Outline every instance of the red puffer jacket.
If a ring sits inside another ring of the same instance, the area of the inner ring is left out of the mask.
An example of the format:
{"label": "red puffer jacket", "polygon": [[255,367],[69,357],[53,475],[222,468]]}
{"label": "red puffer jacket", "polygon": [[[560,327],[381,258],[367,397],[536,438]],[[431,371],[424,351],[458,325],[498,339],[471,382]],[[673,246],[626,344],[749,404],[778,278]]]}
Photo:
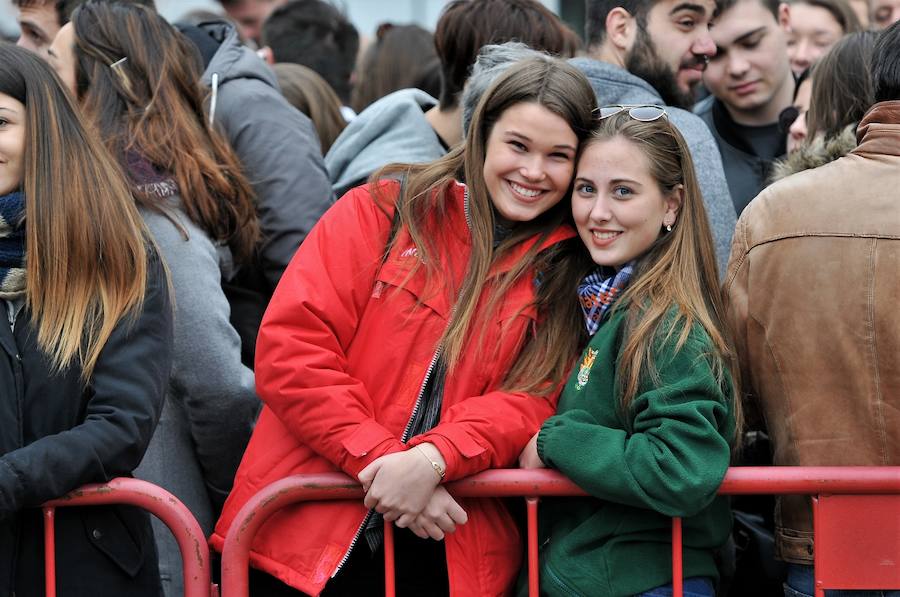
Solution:
{"label": "red puffer jacket", "polygon": [[[433,227],[442,253],[443,291],[425,293],[424,267],[408,280],[408,274],[418,255],[405,228],[401,228],[389,258],[381,265],[392,219],[377,207],[367,187],[356,188],[336,203],[311,232],[284,274],[265,315],[257,344],[256,381],[265,405],[235,479],[234,487],[210,543],[221,552],[223,539],[238,510],[258,490],[291,474],[342,471],[354,477],[375,458],[409,448],[400,441],[451,311],[453,298],[464,276],[471,247],[464,206],[464,185],[455,184],[440,226]],[[487,469],[514,466],[521,450],[543,421],[555,411],[557,395],[542,397],[498,391],[504,376],[514,362],[535,319],[533,279],[527,276],[513,287],[491,317],[478,323],[470,347],[446,381],[439,424],[427,433],[413,438],[408,445],[431,441],[445,457],[447,482]],[[361,501],[296,505],[278,513],[265,524],[253,543],[251,563],[260,569],[309,594],[318,595],[349,549],[367,512]],[[520,536],[502,501],[492,499],[461,500],[470,520],[445,539],[451,593],[455,596],[507,594],[520,564]],[[572,237],[574,232],[568,226],[553,232],[544,246]],[[498,269],[508,269],[536,240],[526,242]],[[397,183],[383,183],[388,194],[399,192]]]}

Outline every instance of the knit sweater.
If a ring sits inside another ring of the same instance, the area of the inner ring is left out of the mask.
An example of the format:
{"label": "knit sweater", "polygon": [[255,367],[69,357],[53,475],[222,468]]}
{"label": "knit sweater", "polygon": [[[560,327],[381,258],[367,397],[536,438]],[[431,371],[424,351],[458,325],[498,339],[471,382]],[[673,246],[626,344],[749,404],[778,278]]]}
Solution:
{"label": "knit sweater", "polygon": [[631,596],[671,582],[671,516],[683,516],[685,577],[718,577],[713,552],[727,540],[732,524],[727,498],[715,496],[729,464],[734,423],[728,378],[721,388],[705,355],[714,350],[708,336],[698,324],[693,328],[685,345],[675,351],[678,333],[656,343],[653,357],[659,382],[643,381],[625,417],[616,390],[620,383],[618,360],[625,336],[625,309],[617,309],[593,337],[567,383],[559,403],[558,414],[544,422],[537,440],[538,454],[549,467],[557,469],[594,497],[547,500],[542,509],[541,595]]}

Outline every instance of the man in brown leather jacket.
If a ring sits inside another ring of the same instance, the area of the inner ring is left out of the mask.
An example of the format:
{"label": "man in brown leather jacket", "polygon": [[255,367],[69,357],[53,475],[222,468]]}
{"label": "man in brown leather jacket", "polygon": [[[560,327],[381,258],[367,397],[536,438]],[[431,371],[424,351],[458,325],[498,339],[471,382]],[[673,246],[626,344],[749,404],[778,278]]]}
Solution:
{"label": "man in brown leather jacket", "polygon": [[[737,224],[724,290],[727,296],[749,409],[763,415],[773,444],[775,465],[900,465],[900,223],[900,26],[899,22],[884,32],[877,43],[872,65],[876,102],[857,127],[858,146],[850,154],[826,165],[788,177],[764,190],[744,211]],[[779,556],[791,564],[785,595],[812,595],[813,547],[811,505],[807,496],[783,496],[776,512],[776,539]]]}

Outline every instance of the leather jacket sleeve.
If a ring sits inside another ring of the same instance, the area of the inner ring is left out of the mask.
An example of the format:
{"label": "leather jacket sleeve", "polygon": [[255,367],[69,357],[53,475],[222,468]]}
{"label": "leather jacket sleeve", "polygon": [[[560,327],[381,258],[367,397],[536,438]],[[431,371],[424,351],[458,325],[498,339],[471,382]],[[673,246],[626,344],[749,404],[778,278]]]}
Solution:
{"label": "leather jacket sleeve", "polygon": [[[173,317],[163,265],[154,251],[148,262],[148,284],[142,311],[135,317],[126,316],[116,327],[102,350],[87,388],[83,418],[67,430],[45,436],[0,457],[0,519],[7,518],[23,507],[34,507],[87,483],[107,481],[117,476],[130,474],[140,461],[149,442],[160,413],[171,367]],[[64,396],[57,399],[79,400],[77,396]]]}
{"label": "leather jacket sleeve", "polygon": [[745,218],[739,220],[734,235],[725,283],[723,285],[723,293],[726,309],[726,317],[732,334],[735,351],[738,356],[740,369],[740,378],[744,410],[745,423],[748,430],[765,429],[765,423],[761,409],[754,398],[753,381],[749,361],[748,328],[754,324],[750,316],[749,286],[750,268],[748,235]]}

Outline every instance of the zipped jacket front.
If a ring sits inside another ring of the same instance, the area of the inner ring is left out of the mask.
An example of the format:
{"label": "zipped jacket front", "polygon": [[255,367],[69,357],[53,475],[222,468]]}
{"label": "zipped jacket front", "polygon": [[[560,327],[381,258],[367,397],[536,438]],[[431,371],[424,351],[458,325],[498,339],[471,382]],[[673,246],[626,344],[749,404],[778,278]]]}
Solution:
{"label": "zipped jacket front", "polygon": [[[493,310],[486,310],[487,296],[482,296],[469,345],[446,380],[439,423],[427,433],[402,441],[467,267],[471,245],[465,210],[465,186],[456,182],[443,191],[451,194],[429,228],[439,249],[440,279],[428,282],[424,266],[412,271],[420,256],[404,226],[399,229],[390,254],[384,259],[393,217],[377,206],[369,187],[357,187],[335,204],[311,233],[285,273],[266,314],[259,336],[256,369],[257,390],[265,405],[240,468],[232,492],[211,541],[218,551],[237,512],[252,495],[272,482],[293,474],[342,471],[353,477],[375,459],[422,442],[432,442],[446,459],[446,482],[490,468],[512,467],[523,447],[555,408],[557,396],[535,396],[498,390],[536,320],[533,275],[522,276]],[[289,507],[269,519],[252,544],[251,563],[258,568],[307,593],[317,595],[345,558],[367,513],[361,501],[306,504]],[[451,595],[499,595],[509,591],[519,566],[521,550],[518,530],[499,499],[460,500],[470,520],[445,538]],[[497,271],[510,269],[537,240],[531,238],[497,266]],[[542,249],[574,235],[573,230],[564,226],[543,241]],[[395,198],[400,186],[390,181],[380,191]]]}

